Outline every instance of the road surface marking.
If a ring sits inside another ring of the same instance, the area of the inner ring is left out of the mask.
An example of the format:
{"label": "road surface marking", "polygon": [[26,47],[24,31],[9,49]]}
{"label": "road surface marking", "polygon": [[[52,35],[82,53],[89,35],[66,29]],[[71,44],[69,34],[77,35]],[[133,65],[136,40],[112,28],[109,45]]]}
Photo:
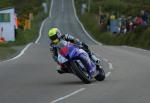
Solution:
{"label": "road surface marking", "polygon": [[37,44],[39,41],[42,35],[42,30],[45,23],[47,19],[47,17],[42,23],[41,28],[40,26],[39,36],[35,42]]}
{"label": "road surface marking", "polygon": [[113,68],[112,63],[108,63],[109,65],[109,69],[112,70],[113,70]]}
{"label": "road surface marking", "polygon": [[53,0],[51,0],[51,4],[49,16],[51,19],[52,10],[53,4]]}
{"label": "road surface marking", "polygon": [[[108,63],[110,71],[111,70],[113,70],[114,69],[112,63],[109,62],[108,59],[104,58],[98,54],[96,53],[95,53],[98,57],[103,58],[104,61]],[[110,75],[109,72],[108,74]]]}
{"label": "road surface marking", "polygon": [[106,75],[106,77],[110,76],[111,72],[108,72]]}
{"label": "road surface marking", "polygon": [[81,89],[75,91],[65,96],[59,98],[55,100],[54,100],[51,102],[49,103],[55,103],[65,99],[70,97],[84,90],[85,90],[85,88],[81,88]]}

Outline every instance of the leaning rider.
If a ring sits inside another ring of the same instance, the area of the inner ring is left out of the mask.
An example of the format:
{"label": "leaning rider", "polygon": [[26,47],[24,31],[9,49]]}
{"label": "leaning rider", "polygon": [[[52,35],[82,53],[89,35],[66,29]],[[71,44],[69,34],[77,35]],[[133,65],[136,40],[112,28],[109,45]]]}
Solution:
{"label": "leaning rider", "polygon": [[[91,54],[91,52],[86,44],[80,41],[72,36],[68,34],[64,34],[63,36],[58,28],[51,28],[48,33],[49,38],[51,42],[50,45],[50,49],[53,55],[53,59],[59,64],[58,60],[57,62],[58,54],[58,47],[65,45],[66,44],[60,44],[59,42],[62,40],[73,43],[77,45],[87,52],[89,56],[95,63],[99,63],[101,61],[97,58],[96,57],[92,52]],[[58,73],[63,74],[61,73],[66,73],[68,72],[66,68],[65,70],[65,67],[60,67],[62,68],[58,70],[57,69]]]}

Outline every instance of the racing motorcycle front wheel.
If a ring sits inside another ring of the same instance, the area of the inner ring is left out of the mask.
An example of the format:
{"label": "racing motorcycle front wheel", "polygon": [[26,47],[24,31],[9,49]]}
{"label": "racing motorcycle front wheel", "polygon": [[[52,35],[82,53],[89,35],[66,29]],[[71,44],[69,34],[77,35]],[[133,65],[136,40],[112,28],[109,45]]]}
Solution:
{"label": "racing motorcycle front wheel", "polygon": [[91,83],[91,78],[90,80],[89,76],[87,72],[82,70],[80,66],[79,66],[77,62],[72,62],[70,63],[71,65],[72,71],[73,71],[75,75],[81,79],[83,83],[87,84]]}

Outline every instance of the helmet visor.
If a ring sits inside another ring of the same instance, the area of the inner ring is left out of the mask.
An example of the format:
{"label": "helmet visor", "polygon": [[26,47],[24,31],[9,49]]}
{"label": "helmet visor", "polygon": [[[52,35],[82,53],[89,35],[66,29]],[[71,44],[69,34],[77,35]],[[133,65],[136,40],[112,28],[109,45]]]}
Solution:
{"label": "helmet visor", "polygon": [[57,39],[58,39],[57,34],[49,37],[52,41],[53,41]]}
{"label": "helmet visor", "polygon": [[50,38],[52,42],[52,43],[57,44],[59,41],[57,34],[56,35],[50,36]]}

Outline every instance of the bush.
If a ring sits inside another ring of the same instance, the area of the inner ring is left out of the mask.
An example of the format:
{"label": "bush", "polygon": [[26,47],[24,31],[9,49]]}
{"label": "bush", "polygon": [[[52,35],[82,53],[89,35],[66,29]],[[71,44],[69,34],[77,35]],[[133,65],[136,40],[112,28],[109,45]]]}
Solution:
{"label": "bush", "polygon": [[120,12],[121,13],[126,9],[127,5],[123,2],[119,0],[106,0],[102,2],[102,5],[103,11],[110,12]]}

